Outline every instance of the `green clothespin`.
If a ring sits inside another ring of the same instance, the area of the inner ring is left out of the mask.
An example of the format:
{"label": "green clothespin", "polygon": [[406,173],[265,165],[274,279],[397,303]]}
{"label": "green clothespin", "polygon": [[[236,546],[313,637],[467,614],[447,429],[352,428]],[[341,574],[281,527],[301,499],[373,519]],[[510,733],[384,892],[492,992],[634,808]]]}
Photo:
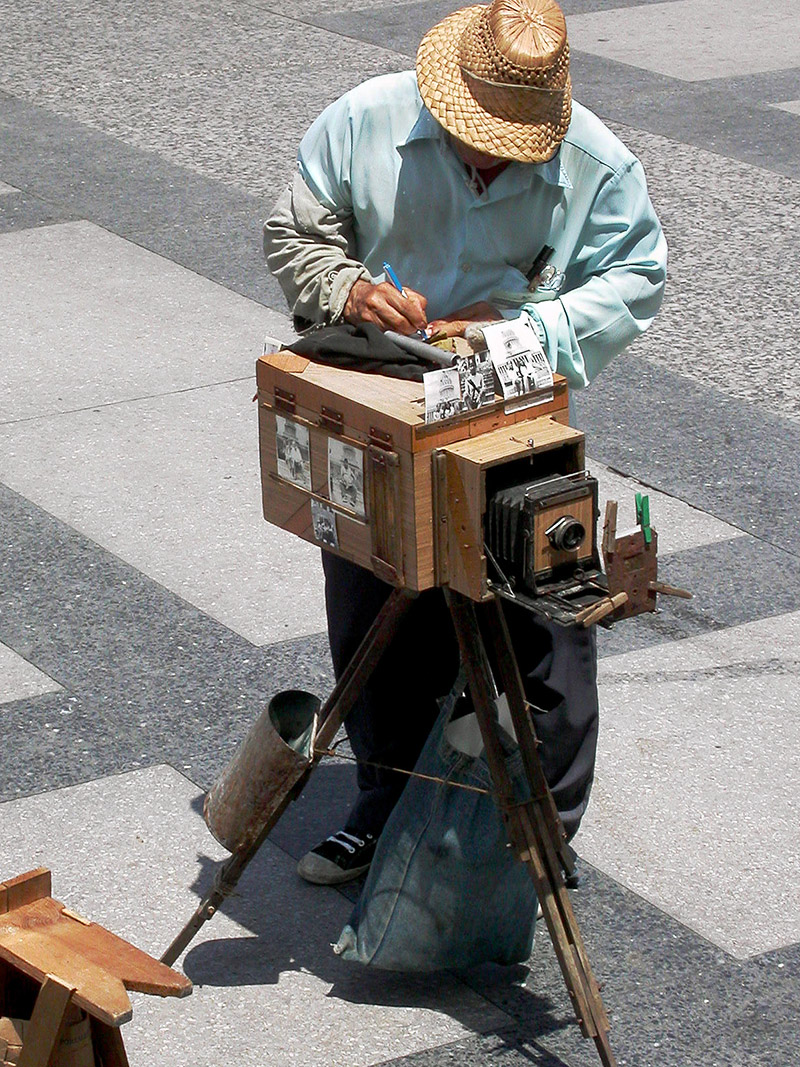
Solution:
{"label": "green clothespin", "polygon": [[652,533],[650,523],[649,500],[649,496],[637,492],[635,497],[636,513],[636,522],[641,526],[644,538],[646,544],[650,544],[652,540]]}

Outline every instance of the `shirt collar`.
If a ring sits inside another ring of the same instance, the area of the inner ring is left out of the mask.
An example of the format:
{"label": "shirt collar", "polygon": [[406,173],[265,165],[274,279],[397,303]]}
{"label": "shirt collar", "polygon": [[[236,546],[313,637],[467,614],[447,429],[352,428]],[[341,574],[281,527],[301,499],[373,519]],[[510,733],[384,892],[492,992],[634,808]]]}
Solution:
{"label": "shirt collar", "polygon": [[[573,188],[572,183],[561,159],[561,153],[560,149],[551,160],[541,164],[523,164],[519,167],[531,168],[531,174],[532,180],[536,175],[548,184],[568,189]],[[425,140],[435,140],[447,144],[446,131],[434,118],[426,107],[422,106],[418,117],[405,142],[406,145],[415,142]]]}

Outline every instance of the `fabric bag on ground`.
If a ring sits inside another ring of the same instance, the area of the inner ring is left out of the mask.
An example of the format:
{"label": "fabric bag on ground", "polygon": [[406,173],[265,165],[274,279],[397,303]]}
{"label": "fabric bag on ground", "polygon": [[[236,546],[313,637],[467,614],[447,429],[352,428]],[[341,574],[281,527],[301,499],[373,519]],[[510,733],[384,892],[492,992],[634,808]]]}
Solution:
{"label": "fabric bag on ground", "polygon": [[[484,962],[511,964],[527,960],[532,948],[537,902],[532,881],[524,865],[514,860],[497,807],[492,796],[411,777],[383,831],[360,899],[334,950],[344,958],[391,970],[414,972],[464,968]],[[467,755],[469,725],[459,718],[450,723],[458,692],[454,691],[447,699],[414,770],[453,782],[492,789],[485,756]],[[518,748],[510,736],[502,732],[507,764],[518,800],[528,799],[529,793]]]}

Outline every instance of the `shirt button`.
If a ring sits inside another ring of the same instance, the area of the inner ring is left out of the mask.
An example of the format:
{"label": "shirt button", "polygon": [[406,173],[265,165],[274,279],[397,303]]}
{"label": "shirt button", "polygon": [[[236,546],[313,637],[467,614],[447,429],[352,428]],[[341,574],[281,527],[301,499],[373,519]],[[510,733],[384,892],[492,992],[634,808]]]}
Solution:
{"label": "shirt button", "polygon": [[462,257],[459,262],[459,265],[462,272],[467,273],[472,269],[472,265],[469,260]]}

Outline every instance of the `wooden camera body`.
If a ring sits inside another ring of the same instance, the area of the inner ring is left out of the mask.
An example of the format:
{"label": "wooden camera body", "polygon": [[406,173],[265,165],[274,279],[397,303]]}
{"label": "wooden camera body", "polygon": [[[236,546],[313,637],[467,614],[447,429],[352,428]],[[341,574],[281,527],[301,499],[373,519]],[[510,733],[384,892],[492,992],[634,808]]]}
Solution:
{"label": "wooden camera body", "polygon": [[[584,473],[584,434],[569,426],[566,379],[556,374],[553,386],[515,400],[496,399],[494,403],[444,421],[426,424],[423,384],[321,365],[285,351],[258,359],[257,373],[263,508],[265,519],[370,570],[388,583],[418,591],[445,585],[477,601],[514,586],[533,601],[567,591],[577,610],[603,595],[597,540],[597,484]],[[588,575],[591,589],[585,596],[575,585]],[[555,530],[572,519],[570,530]]]}

